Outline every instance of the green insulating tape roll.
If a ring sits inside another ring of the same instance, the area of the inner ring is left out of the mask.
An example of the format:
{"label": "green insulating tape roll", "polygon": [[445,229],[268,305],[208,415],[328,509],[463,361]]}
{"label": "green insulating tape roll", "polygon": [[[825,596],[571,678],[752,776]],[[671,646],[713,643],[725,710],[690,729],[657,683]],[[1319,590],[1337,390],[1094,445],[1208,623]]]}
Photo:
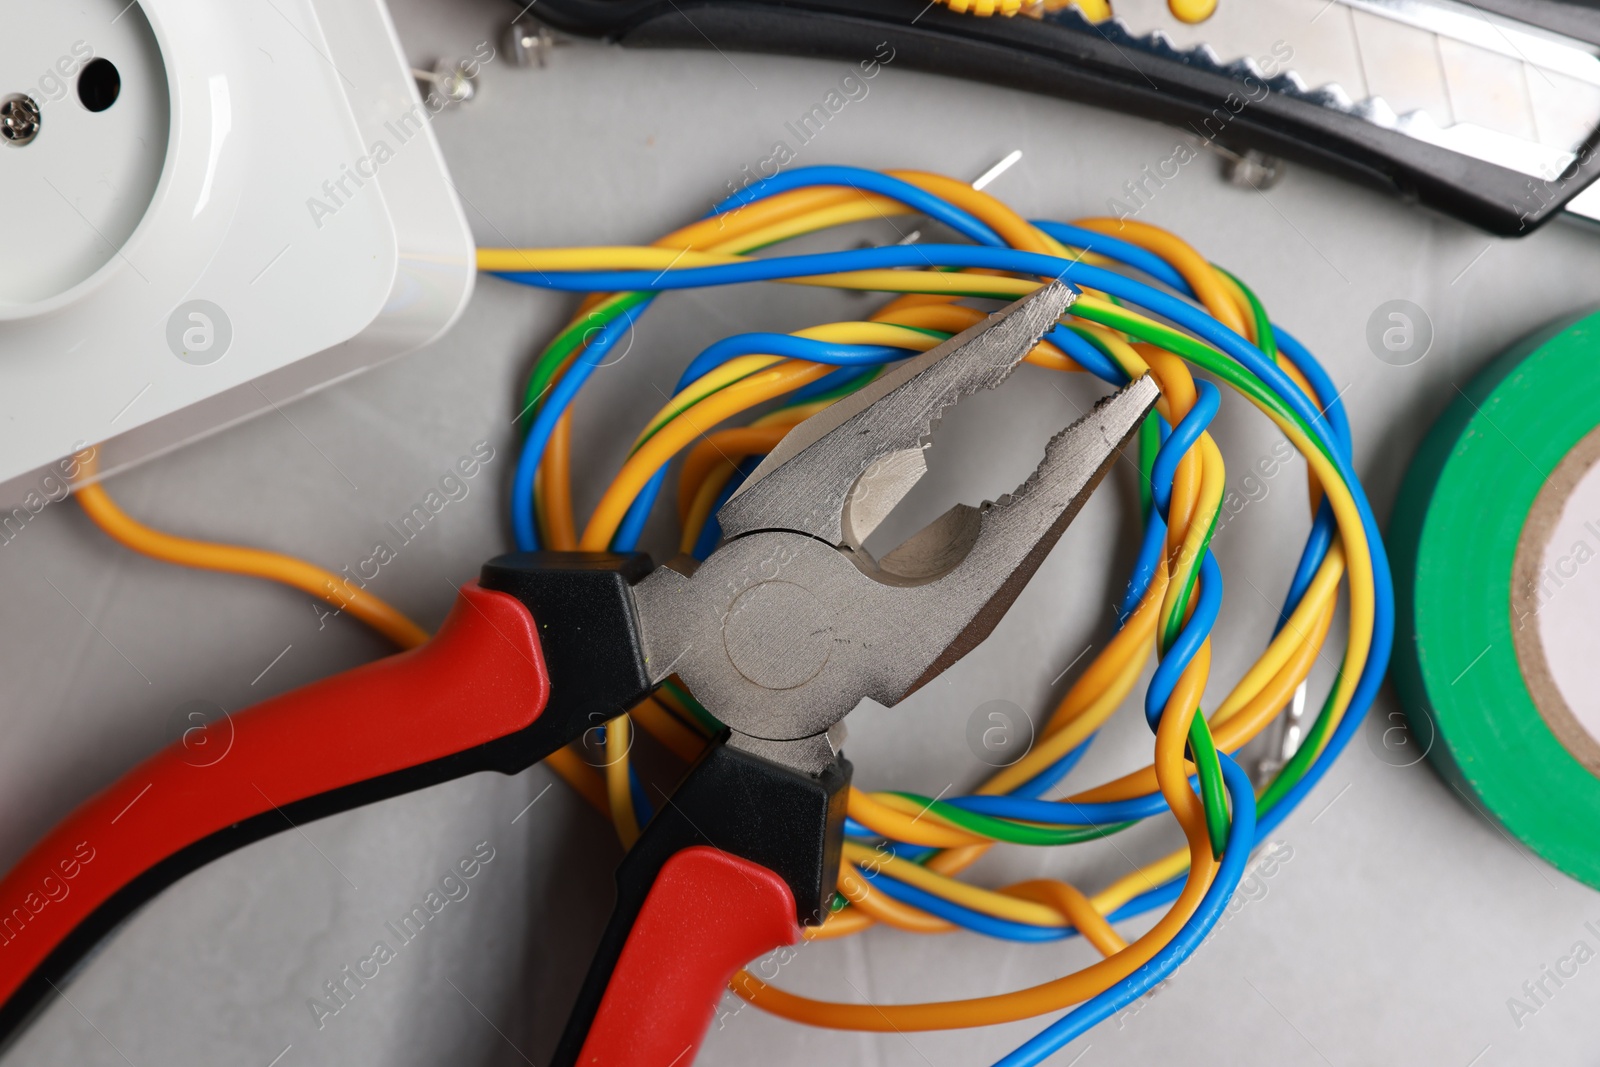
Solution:
{"label": "green insulating tape roll", "polygon": [[1544,859],[1590,886],[1600,886],[1600,747],[1565,709],[1538,648],[1537,618],[1530,627],[1526,575],[1536,573],[1550,531],[1567,492],[1600,452],[1600,317],[1598,313],[1542,331],[1501,356],[1460,392],[1426,437],[1399,492],[1388,536],[1395,566],[1398,619],[1394,679],[1418,740],[1432,739],[1429,757],[1442,774]]}

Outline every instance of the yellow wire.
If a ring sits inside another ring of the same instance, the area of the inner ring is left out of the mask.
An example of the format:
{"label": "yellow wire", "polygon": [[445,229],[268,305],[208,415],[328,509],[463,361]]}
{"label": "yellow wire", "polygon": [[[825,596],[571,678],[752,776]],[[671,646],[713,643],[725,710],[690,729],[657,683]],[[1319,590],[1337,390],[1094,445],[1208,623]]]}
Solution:
{"label": "yellow wire", "polygon": [[[740,990],[762,1005],[793,1016],[820,1015],[822,1021],[868,1029],[897,1028],[896,1019],[910,1029],[936,1025],[974,1025],[1003,1017],[1018,1018],[1073,1002],[1066,991],[1103,988],[1140,964],[1138,957],[1148,958],[1172,933],[1161,926],[1183,921],[1191,913],[1213,872],[1195,796],[1187,787],[1187,765],[1181,757],[1183,738],[1209,671],[1209,643],[1185,672],[1158,733],[1155,779],[1191,840],[1189,847],[1113,884],[1089,900],[1098,916],[1109,912],[1136,894],[1178,875],[1187,867],[1192,868],[1179,902],[1146,937],[1125,948],[1108,941],[1116,967],[1100,973],[1091,968],[1036,989],[944,1005],[902,1005],[873,1010],[888,1023],[887,1027],[866,1023],[852,1005],[827,1005],[788,996],[745,977]],[[234,570],[285,582],[346,607],[403,643],[420,641],[426,636],[396,612],[398,620],[413,629],[410,633],[382,612],[389,607],[378,600],[357,609],[349,597],[332,598],[305,583],[335,578],[330,573],[276,554],[171,538],[133,522],[115,508],[101,488],[91,487],[85,507],[101,521],[135,540],[142,540],[150,555],[220,570]],[[719,385],[735,394],[713,405],[703,396],[669,422],[658,423],[656,437],[665,437],[657,451],[677,448],[705,427],[820,376],[828,370],[789,360],[785,366],[769,359]],[[1065,925],[1077,891],[1063,883],[1038,883],[1033,890],[1038,899],[1006,892],[984,890],[947,878],[934,863],[925,868],[891,859],[894,873],[948,897],[998,916],[1045,925]],[[1331,617],[1326,590],[1336,592],[1344,565],[1336,550],[1330,556],[1301,605],[1311,617],[1309,630],[1293,629],[1296,639],[1270,645],[1267,656],[1234,690],[1239,696],[1229,711],[1251,721],[1267,719],[1245,713],[1246,705],[1270,685],[1293,681],[1298,670],[1287,670],[1294,655],[1310,669],[1308,651],[1319,645]],[[1185,522],[1173,523],[1175,579],[1197,563],[1199,539],[1220,501],[1220,453],[1209,439],[1204,437],[1193,460],[1200,470],[1191,497],[1185,497]],[[608,731],[606,787],[619,834],[630,844],[638,832],[628,785],[626,755],[632,738],[628,718],[619,716]],[[909,292],[930,286],[927,276],[906,284],[907,274],[925,275],[929,272],[854,272],[848,275],[797,281],[810,284],[833,283],[842,278],[854,287],[874,287]],[[898,825],[903,840],[920,834],[927,844],[953,849],[967,849],[988,841],[928,816],[926,826],[910,830]],[[948,293],[1020,291],[1034,287],[1029,282],[982,275],[965,275],[943,280],[937,287]],[[1307,452],[1316,477],[1330,485],[1330,497],[1343,534],[1347,534],[1347,517],[1340,508],[1351,503],[1330,465]],[[903,810],[903,798],[877,798],[877,804],[851,796],[852,815],[859,810],[882,825],[891,814],[918,823]],[[1138,643],[1141,655],[1128,654],[1115,673],[1115,683],[1108,693],[1122,691],[1107,713],[1136,681],[1138,670],[1148,653],[1149,640]],[[850,340],[859,343],[893,343],[878,339],[858,340],[862,330],[879,324],[835,324],[814,334],[820,338]],[[610,532],[604,532],[604,503],[582,538],[585,545],[609,542]],[[1100,337],[1127,368],[1134,366],[1138,355],[1119,338]],[[1354,633],[1346,653],[1346,671],[1358,672],[1367,650]],[[928,928],[934,926],[913,909],[901,908],[892,912],[899,925]],[[1357,525],[1351,546],[1354,566],[1367,562],[1365,542]],[[643,481],[626,467],[613,489],[636,491]],[[1352,629],[1359,614],[1359,574],[1352,574]],[[803,232],[800,215],[767,227]],[[1163,583],[1168,613],[1175,607],[1175,580]],[[648,473],[660,464],[652,453],[633,464]],[[1098,713],[1104,701],[1091,701],[1077,722],[1086,721]],[[1304,453],[1310,441],[1284,427]],[[559,496],[561,489],[547,480],[540,486],[548,495]],[[836,205],[828,209],[839,216],[863,209]],[[900,338],[901,347],[927,347],[936,342],[919,335],[923,340],[909,345]],[[951,1013],[942,1023],[929,1018],[928,1011]],[[1347,692],[1334,702],[1339,714],[1349,702]],[[743,380],[769,368],[773,371],[750,384]],[[984,1016],[975,1022],[965,1021],[974,1007]],[[880,900],[873,918],[890,915]],[[1057,732],[1064,734],[1073,727],[1070,722]],[[1236,306],[1235,293],[1229,292],[1229,303]],[[687,432],[673,426],[687,424]],[[1080,920],[1080,929],[1091,925]]]}
{"label": "yellow wire", "polygon": [[924,823],[917,813],[900,810],[888,803],[884,796],[867,794],[851,785],[849,797],[849,811],[852,818],[884,837],[920,846],[944,848],[983,843],[989,839],[980,835],[949,826],[930,815]]}
{"label": "yellow wire", "polygon": [[[733,984],[741,995],[790,1018],[858,1029],[911,1029],[974,1025],[1053,1010],[1105,988],[1160,947],[1192,911],[1214,872],[1198,800],[1188,786],[1183,741],[1211,668],[1208,641],[1182,675],[1158,727],[1156,764],[1137,775],[1159,787],[1185,831],[1189,847],[1129,875],[1087,900],[1104,916],[1140,893],[1189,871],[1177,903],[1145,936],[1107,961],[1114,969],[1089,969],[1030,990],[959,1002],[874,1008],[795,998],[742,973]],[[1219,746],[1240,744],[1276,714],[1274,703],[1305,678],[1327,633],[1341,579],[1350,578],[1350,628],[1341,680],[1329,708],[1335,727],[1370,647],[1371,558],[1348,492],[1310,440],[1258,403],[1308,460],[1313,502],[1324,484],[1341,534],[1290,621],[1233,690],[1213,720]],[[1168,559],[1131,621],[1084,672],[1058,708],[1034,752],[984,785],[980,792],[1002,792],[1029,768],[1052,762],[1104,721],[1136,683],[1152,649],[1157,622],[1172,611],[1220,501],[1223,484],[1220,451],[1207,434],[1180,466],[1181,495],[1175,487]],[[758,248],[753,233],[767,243],[889,211],[842,196],[778,208],[738,238],[721,242],[685,237],[692,227],[650,249],[483,250],[484,269],[674,269],[742,260],[729,252]],[[980,890],[949,878],[983,853],[991,842],[931,815],[919,816],[900,798],[851,792],[850,814],[879,833],[944,849],[907,876],[941,895],[1058,926],[1074,891],[1062,883],[1042,883],[1019,903],[1005,891]],[[756,372],[769,376],[758,385],[733,373],[715,382],[716,394],[694,394],[692,407],[670,406],[651,425],[656,452],[630,458],[586,529],[583,543],[603,547],[642,481],[693,437],[740,411],[797,387],[823,369],[772,362]],[[946,301],[966,294],[1013,298],[1035,289],[1037,282],[982,272],[856,271],[789,281],[802,284],[906,293],[873,318],[895,311],[903,324],[949,330],[932,322],[976,314]],[[1180,240],[1153,227],[1140,224],[1118,234],[1158,253],[1183,274],[1206,309],[1225,325],[1253,338],[1253,319],[1242,291]],[[1193,386],[1181,362],[1151,345],[1132,345],[1115,331],[1087,322],[1082,326],[1128,373],[1158,372],[1164,412],[1174,424],[1193,402]],[[978,215],[1013,246],[1061,254],[1061,246],[991,198],[939,176],[896,172]],[[809,938],[856,932],[878,919],[907,928],[942,931],[949,925],[903,905],[891,912],[879,894],[874,905],[837,912]],[[702,466],[708,472],[684,482],[685,544],[704,522],[728,465]],[[830,340],[859,343],[858,324],[831,324]],[[1040,356],[1042,365],[1076,369],[1065,357]],[[1089,292],[1084,310],[1105,310],[1111,305]],[[1286,364],[1286,372],[1310,395],[1305,379]],[[1108,228],[1115,220],[1083,220],[1088,228]],[[840,885],[866,886],[853,872]],[[858,864],[873,859],[851,852]]]}
{"label": "yellow wire", "polygon": [[[983,839],[942,827],[943,834],[927,826],[917,831],[909,831],[903,826],[891,826],[884,822],[881,811],[875,811],[858,796],[852,796],[852,814],[858,814],[882,832],[918,843],[934,845],[946,845],[975,842]],[[937,875],[924,872],[924,880],[932,879],[936,883],[944,881]],[[1182,417],[1175,414],[1174,418]],[[960,882],[953,885],[960,886]]]}
{"label": "yellow wire", "polygon": [[628,758],[632,742],[631,721],[626,713],[608,721],[605,731],[605,752],[606,760],[604,773],[608,802],[615,829],[624,848],[631,848],[639,836],[639,829],[632,798]]}
{"label": "yellow wire", "polygon": [[[1198,673],[1192,670],[1185,677],[1192,679],[1197,677],[1201,680],[1190,682],[1189,693],[1175,693],[1174,700],[1190,699],[1195,686],[1203,686],[1203,679],[1205,666],[1209,658],[1207,649],[1207,654],[1203,655],[1200,660]],[[953,894],[961,894],[971,887],[965,887],[963,883],[952,882],[933,872],[925,872],[919,876],[933,884],[943,885],[948,882],[947,891]],[[864,805],[858,794],[853,794],[851,798],[851,805],[852,815],[861,810],[864,817],[870,820],[878,820],[881,824],[882,811],[872,811],[869,805]],[[753,996],[760,996],[757,985],[749,976],[742,976],[741,981],[735,984]],[[931,826],[917,829],[914,834],[925,840],[938,832]],[[1201,884],[1209,879],[1211,872],[1209,868],[1202,871],[1196,884]],[[812,1004],[811,1008],[827,1012],[841,1006],[824,1007],[820,1005]],[[968,843],[983,840],[968,834],[965,839]],[[1188,793],[1186,784],[1182,788],[1185,796],[1192,798],[1192,793]],[[894,1010],[898,1012],[903,1008],[910,1010],[916,1006],[900,1006]],[[900,829],[900,835],[902,839],[909,834],[904,829]],[[1180,769],[1177,773],[1182,776],[1186,783],[1186,772]],[[1192,819],[1198,816],[1198,811],[1189,813]],[[963,839],[958,837],[950,843],[955,844]],[[619,476],[618,484],[625,484],[624,479]],[[940,827],[939,830],[950,832],[948,828]],[[927,841],[931,844],[939,843],[933,840]],[[910,819],[902,813],[902,818]]]}
{"label": "yellow wire", "polygon": [[[73,494],[83,511],[105,534],[133,551],[170,564],[236,574],[279,582],[343,608],[403,649],[416,648],[427,641],[428,633],[386,602],[318,566],[280,553],[178,537],[146,526],[124,513],[100,482],[74,487]],[[564,748],[545,759],[548,766],[591,805],[604,812],[606,805],[599,778],[576,754]]]}
{"label": "yellow wire", "polygon": [[[732,359],[697,379],[673,397],[651,418],[635,440],[634,448],[686,407],[731,384],[778,362],[781,357],[758,354],[746,354]],[[835,344],[849,337],[848,343],[880,345],[923,351],[936,346],[941,340],[920,331],[885,323],[859,322],[841,322],[795,331],[793,336]]]}
{"label": "yellow wire", "polygon": [[[1317,587],[1302,603],[1302,608],[1308,612],[1320,608],[1325,592],[1331,593],[1337,585],[1333,583],[1320,583]],[[1214,512],[1216,502],[1220,495],[1221,480],[1217,477],[1207,478],[1210,488],[1205,508],[1208,514]],[[1191,561],[1196,559],[1199,533],[1203,533],[1203,527],[1198,533],[1190,534],[1180,549],[1183,557]],[[1209,461],[1207,465],[1214,470],[1220,469],[1220,455],[1215,452],[1214,442],[1207,441],[1201,448]],[[1333,563],[1331,559],[1326,567]]]}
{"label": "yellow wire", "polygon": [[859,867],[880,870],[897,880],[921,889],[939,892],[941,896],[965,907],[998,918],[1034,926],[1057,928],[1070,925],[1056,909],[1030,901],[1021,900],[965,883],[946,878],[919,865],[897,857],[880,854],[868,846],[845,841],[844,856]]}
{"label": "yellow wire", "polygon": [[904,904],[872,888],[871,883],[861,875],[849,859],[841,860],[838,890],[853,906],[875,920],[896,928],[917,933],[946,933],[958,929],[954,925],[930,915],[922,910]]}
{"label": "yellow wire", "polygon": [[661,703],[652,696],[646,698],[630,711],[630,716],[659,742],[683,762],[693,762],[705,748],[706,738],[692,730],[680,720],[665,710]]}
{"label": "yellow wire", "polygon": [[828,374],[835,368],[798,360],[787,360],[747,377],[706,398],[681,413],[649,439],[629,459],[602,497],[581,537],[579,548],[590,551],[605,551],[632,502],[657,469],[689,443],[729,417],[753,405],[786,394]]}
{"label": "yellow wire", "polygon": [[270,551],[183,538],[153,529],[130,517],[118,507],[100,483],[75,487],[74,495],[84,512],[111,538],[131,549],[155,559],[194,568],[233,573],[279,582],[307,593],[361,620],[402,648],[413,648],[426,642],[428,634],[393,607],[342,576],[296,558]]}

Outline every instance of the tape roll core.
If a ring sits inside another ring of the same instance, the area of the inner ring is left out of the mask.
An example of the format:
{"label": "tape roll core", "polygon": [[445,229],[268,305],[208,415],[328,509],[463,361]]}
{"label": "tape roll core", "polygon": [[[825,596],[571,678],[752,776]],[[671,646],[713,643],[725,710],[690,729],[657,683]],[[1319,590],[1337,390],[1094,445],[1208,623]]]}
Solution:
{"label": "tape roll core", "polygon": [[1590,773],[1600,777],[1600,742],[1575,714],[1564,695],[1547,656],[1540,607],[1546,572],[1545,560],[1551,540],[1574,492],[1600,461],[1600,427],[1595,428],[1567,453],[1543,484],[1526,519],[1515,555],[1511,595],[1512,631],[1515,651],[1533,703],[1554,735]]}

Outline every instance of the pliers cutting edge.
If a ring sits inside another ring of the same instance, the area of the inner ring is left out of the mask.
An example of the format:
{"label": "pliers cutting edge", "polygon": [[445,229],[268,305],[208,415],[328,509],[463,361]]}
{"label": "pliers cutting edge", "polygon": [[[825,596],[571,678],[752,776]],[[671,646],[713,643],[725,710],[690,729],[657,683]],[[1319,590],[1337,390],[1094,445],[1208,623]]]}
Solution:
{"label": "pliers cutting edge", "polygon": [[180,743],[160,752],[78,809],[0,881],[0,1034],[13,1034],[92,947],[139,905],[186,873],[238,847],[309,820],[485,769],[515,774],[630,708],[674,673],[728,729],[699,759],[618,866],[616,904],[555,1054],[555,1063],[647,1067],[691,1062],[732,973],[826,917],[839,865],[851,765],[841,754],[844,717],[866,696],[891,706],[938,675],[991,633],[1158,398],[1151,378],[1134,381],[1052,439],[1038,468],[1013,494],[975,508],[961,503],[879,559],[863,543],[926,470],[922,453],[940,413],[966,395],[999,385],[1070,305],[1073,291],[1055,281],[835,403],[794,428],[719,511],[725,542],[696,568],[690,559],[655,568],[643,554],[520,552],[489,561],[429,644],[274,698],[234,716],[234,743],[225,758],[199,767]]}

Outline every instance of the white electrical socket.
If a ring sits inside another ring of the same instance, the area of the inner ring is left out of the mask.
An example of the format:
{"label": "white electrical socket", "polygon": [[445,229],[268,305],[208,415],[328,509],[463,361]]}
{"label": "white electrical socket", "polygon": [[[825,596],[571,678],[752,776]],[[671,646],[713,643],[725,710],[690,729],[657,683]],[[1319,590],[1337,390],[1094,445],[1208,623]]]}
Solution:
{"label": "white electrical socket", "polygon": [[427,343],[454,322],[470,295],[475,274],[473,243],[430,126],[440,101],[423,101],[382,0],[269,0],[248,4],[160,0],[0,1],[0,205],[5,205],[0,244],[0,531],[37,489],[42,473],[78,466],[57,461],[95,445],[95,472],[104,476]]}

